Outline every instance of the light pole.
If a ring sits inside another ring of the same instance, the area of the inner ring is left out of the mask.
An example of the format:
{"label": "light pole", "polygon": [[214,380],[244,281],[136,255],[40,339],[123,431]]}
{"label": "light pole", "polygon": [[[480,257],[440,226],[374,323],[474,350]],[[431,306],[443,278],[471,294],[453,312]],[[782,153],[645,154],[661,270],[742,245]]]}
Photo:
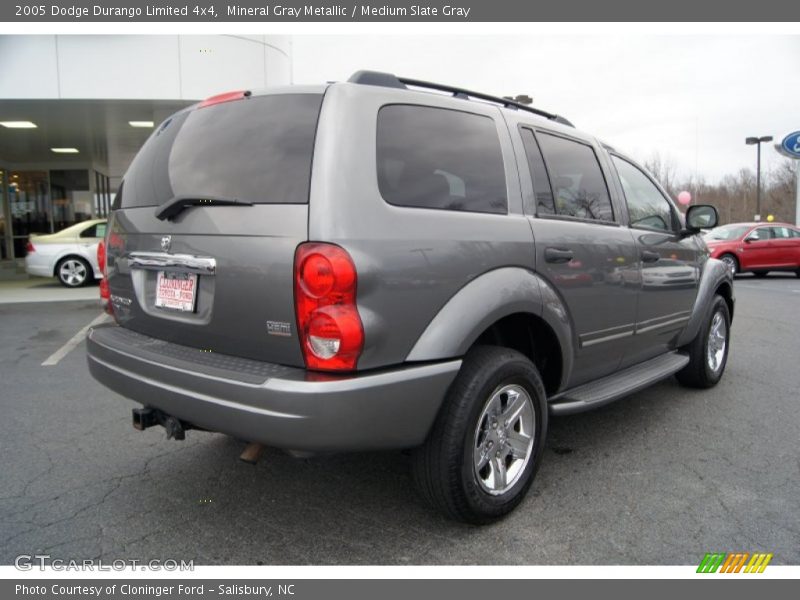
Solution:
{"label": "light pole", "polygon": [[757,214],[760,221],[761,209],[761,143],[772,141],[772,136],[764,136],[760,137],[746,137],[746,145],[757,145]]}

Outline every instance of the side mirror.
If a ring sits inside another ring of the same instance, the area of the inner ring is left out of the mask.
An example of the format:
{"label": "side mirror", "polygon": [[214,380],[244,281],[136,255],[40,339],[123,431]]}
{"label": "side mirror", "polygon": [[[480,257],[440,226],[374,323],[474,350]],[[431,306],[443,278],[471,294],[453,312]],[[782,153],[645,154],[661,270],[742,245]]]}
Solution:
{"label": "side mirror", "polygon": [[703,229],[716,227],[719,220],[718,213],[715,207],[710,205],[693,205],[688,208],[685,216],[686,222],[686,227],[689,232],[695,233]]}

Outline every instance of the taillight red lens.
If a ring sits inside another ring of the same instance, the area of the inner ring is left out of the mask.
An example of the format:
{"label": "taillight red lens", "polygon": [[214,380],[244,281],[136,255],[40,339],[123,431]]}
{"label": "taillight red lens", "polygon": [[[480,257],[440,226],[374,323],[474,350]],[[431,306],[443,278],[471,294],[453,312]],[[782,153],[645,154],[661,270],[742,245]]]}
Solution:
{"label": "taillight red lens", "polygon": [[104,276],[106,273],[106,256],[105,241],[101,240],[98,245],[97,250],[97,262],[100,269]]}
{"label": "taillight red lens", "polygon": [[310,369],[333,371],[340,370],[354,370],[363,347],[364,333],[362,323],[356,305],[357,272],[350,255],[339,246],[320,243],[305,243],[298,247],[295,257],[295,299],[298,330],[306,365]]}
{"label": "taillight red lens", "polygon": [[29,254],[35,252],[35,248],[31,242],[29,240],[26,245],[26,253]]}
{"label": "taillight red lens", "polygon": [[98,245],[97,252],[97,263],[103,275],[99,285],[100,297],[104,305],[104,310],[111,315],[113,310],[110,301],[110,291],[107,278],[105,241],[101,240]]}

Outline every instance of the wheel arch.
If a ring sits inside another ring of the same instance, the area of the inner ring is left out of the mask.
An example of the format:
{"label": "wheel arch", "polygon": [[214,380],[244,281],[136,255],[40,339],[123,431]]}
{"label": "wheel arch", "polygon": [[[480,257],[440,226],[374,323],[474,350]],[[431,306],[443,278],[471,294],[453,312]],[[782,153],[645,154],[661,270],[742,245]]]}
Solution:
{"label": "wheel arch", "polygon": [[689,322],[677,340],[677,346],[682,347],[691,342],[695,337],[700,329],[701,325],[708,316],[709,309],[716,294],[722,295],[727,304],[732,318],[735,301],[733,290],[733,276],[728,267],[719,259],[709,258],[703,267],[697,294]]}
{"label": "wheel arch", "polygon": [[428,325],[406,358],[407,361],[434,361],[463,356],[475,343],[505,346],[518,350],[530,358],[539,369],[549,395],[562,388],[572,369],[572,328],[567,311],[560,298],[547,282],[530,270],[520,267],[502,267],[488,272],[469,282],[444,305]]}
{"label": "wheel arch", "polygon": [[87,264],[92,277],[93,279],[95,276],[94,268],[90,260],[86,257],[72,251],[69,251],[55,259],[53,267],[53,277],[58,277],[58,271],[59,267],[64,261],[72,258],[81,260]]}

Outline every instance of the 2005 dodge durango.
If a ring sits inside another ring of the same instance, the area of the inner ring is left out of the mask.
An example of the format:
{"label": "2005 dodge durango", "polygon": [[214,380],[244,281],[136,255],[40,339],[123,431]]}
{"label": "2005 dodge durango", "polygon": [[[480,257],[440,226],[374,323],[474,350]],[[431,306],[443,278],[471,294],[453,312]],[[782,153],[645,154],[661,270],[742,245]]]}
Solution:
{"label": "2005 dodge durango", "polygon": [[106,276],[100,290],[115,323],[91,329],[88,340],[88,365],[95,379],[143,406],[133,410],[136,428],[163,425],[174,438],[193,428],[225,433],[246,441],[299,453],[389,449],[412,449],[413,476],[424,499],[453,519],[487,524],[512,511],[528,491],[542,458],[549,417],[598,407],[674,374],[685,386],[715,386],[725,370],[734,305],[732,271],[710,256],[698,232],[717,223],[715,208],[694,204],[682,215],[658,183],[630,158],[573,127],[565,118],[500,97],[362,70],[347,82],[220,94],[181,111],[159,125],[133,161],[117,194],[100,260]]}

